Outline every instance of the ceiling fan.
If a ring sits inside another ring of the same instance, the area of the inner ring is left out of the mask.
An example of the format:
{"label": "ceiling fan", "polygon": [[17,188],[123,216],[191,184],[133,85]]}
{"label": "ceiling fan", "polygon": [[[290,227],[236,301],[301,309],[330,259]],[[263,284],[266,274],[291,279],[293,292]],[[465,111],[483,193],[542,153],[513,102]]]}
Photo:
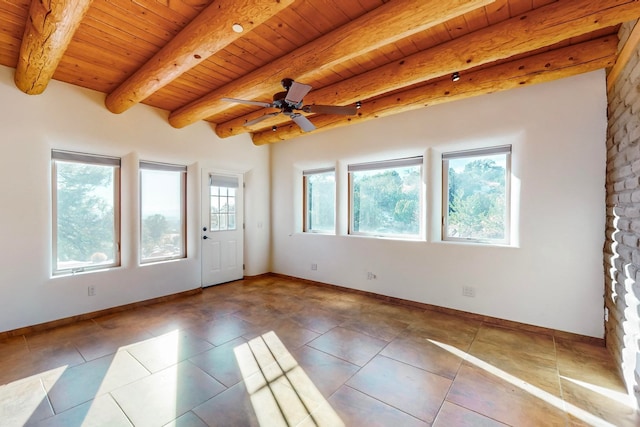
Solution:
{"label": "ceiling fan", "polygon": [[273,102],[270,103],[266,102],[253,101],[231,98],[221,98],[222,101],[241,103],[243,104],[260,106],[266,108],[277,108],[281,111],[266,114],[255,119],[246,122],[243,126],[252,126],[268,118],[276,116],[282,113],[288,116],[305,132],[313,131],[316,128],[310,120],[299,112],[327,114],[355,115],[357,111],[357,107],[358,103],[354,106],[312,105],[303,105],[303,97],[313,88],[309,85],[303,84],[294,81],[293,79],[286,78],[280,81],[285,91],[279,92],[273,95]]}

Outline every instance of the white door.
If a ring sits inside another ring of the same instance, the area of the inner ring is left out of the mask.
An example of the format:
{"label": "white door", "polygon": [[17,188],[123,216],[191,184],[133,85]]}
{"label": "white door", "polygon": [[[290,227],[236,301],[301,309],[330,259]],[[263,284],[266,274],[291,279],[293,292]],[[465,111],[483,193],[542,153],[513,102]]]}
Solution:
{"label": "white door", "polygon": [[243,175],[231,173],[203,170],[202,177],[202,217],[201,232],[202,266],[202,287],[243,279]]}

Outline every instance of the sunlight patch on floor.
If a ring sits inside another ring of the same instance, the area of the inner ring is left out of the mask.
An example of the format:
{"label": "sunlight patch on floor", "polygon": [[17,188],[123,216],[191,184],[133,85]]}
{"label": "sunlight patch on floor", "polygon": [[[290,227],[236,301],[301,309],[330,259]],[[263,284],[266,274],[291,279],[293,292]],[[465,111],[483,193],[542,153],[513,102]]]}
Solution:
{"label": "sunlight patch on floor", "polygon": [[63,374],[69,366],[65,365],[57,368],[17,380],[7,384],[0,386],[0,424],[12,426],[23,426],[35,416],[36,411],[43,410],[42,405],[46,406],[46,410],[53,413],[42,378],[47,376],[48,380],[55,383]]}
{"label": "sunlight patch on floor", "polygon": [[274,332],[270,331],[235,348],[234,352],[256,415],[261,426],[289,426],[294,425],[323,426],[343,426],[345,425]]}
{"label": "sunlight patch on floor", "polygon": [[628,394],[612,390],[605,387],[597,386],[597,385],[561,375],[561,378],[571,382],[582,387],[591,391],[599,394],[606,398],[616,401],[630,408],[635,409],[635,405]]}
{"label": "sunlight patch on floor", "polygon": [[616,427],[602,419],[543,390],[498,368],[453,346],[429,339],[426,340],[453,354],[499,378],[542,400],[554,406],[560,410],[564,411],[581,420],[592,425],[607,427]]}

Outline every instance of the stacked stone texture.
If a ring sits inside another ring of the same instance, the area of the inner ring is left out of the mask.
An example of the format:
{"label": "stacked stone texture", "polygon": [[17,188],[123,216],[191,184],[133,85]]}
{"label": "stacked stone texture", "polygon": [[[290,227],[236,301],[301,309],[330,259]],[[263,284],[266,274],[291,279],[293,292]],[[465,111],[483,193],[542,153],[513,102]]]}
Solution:
{"label": "stacked stone texture", "polygon": [[[608,98],[607,175],[606,186],[607,193],[606,206],[607,212],[606,237],[604,251],[605,283],[605,306],[608,310],[608,319],[605,323],[607,347],[614,357],[631,391],[634,383],[639,384],[640,379],[635,371],[635,355],[638,349],[640,334],[638,334],[640,287],[640,49],[636,49],[614,85],[609,89]],[[622,25],[620,32],[620,46],[624,45],[635,22]],[[636,397],[640,402],[640,395],[636,386]]]}

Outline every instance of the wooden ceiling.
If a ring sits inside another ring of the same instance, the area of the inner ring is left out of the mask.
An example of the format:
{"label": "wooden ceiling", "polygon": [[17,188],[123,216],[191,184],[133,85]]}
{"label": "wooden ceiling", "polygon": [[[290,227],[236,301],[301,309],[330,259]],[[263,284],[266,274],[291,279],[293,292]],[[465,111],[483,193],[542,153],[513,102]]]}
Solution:
{"label": "wooden ceiling", "polygon": [[[16,85],[26,93],[36,94],[44,91],[50,78],[106,93],[105,108],[122,115],[138,101],[167,111],[169,125],[183,127],[204,119],[215,124],[215,131],[221,138],[251,131],[254,144],[266,144],[305,134],[283,113],[249,128],[243,123],[277,110],[220,101],[224,97],[270,102],[273,94],[282,90],[280,79],[287,77],[314,87],[304,99],[305,104],[351,105],[359,100],[362,105],[356,116],[309,115],[319,131],[453,100],[546,81],[612,66],[616,59],[618,25],[640,17],[640,0],[199,0],[0,0],[0,63],[16,69]],[[236,34],[231,25],[240,23],[245,31]],[[462,79],[453,83],[451,74],[458,71]]]}

